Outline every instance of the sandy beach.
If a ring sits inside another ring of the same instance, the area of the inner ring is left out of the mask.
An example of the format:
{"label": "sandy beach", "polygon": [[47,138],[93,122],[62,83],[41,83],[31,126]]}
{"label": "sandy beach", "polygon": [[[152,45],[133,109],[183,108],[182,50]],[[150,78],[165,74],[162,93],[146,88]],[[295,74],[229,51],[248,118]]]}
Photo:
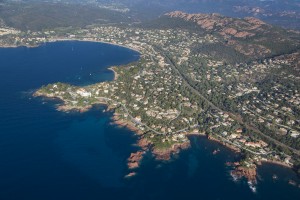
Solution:
{"label": "sandy beach", "polygon": [[113,78],[114,81],[118,79],[119,75],[118,74],[114,69],[114,67],[111,67],[107,69],[110,70],[114,73],[114,80]]}

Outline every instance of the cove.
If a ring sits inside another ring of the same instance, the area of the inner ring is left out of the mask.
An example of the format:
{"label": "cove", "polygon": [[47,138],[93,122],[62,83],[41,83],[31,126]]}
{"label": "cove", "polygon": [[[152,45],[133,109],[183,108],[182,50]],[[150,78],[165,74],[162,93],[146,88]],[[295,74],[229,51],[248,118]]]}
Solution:
{"label": "cove", "polygon": [[106,68],[116,65],[125,64],[138,60],[139,56],[137,52],[122,47],[99,43],[70,41],[72,42],[58,42],[44,44],[36,48],[21,47],[17,48],[0,48],[0,85],[1,89],[0,108],[0,199],[99,199],[99,195],[95,195],[95,191],[105,197],[109,191],[107,187],[117,188],[123,186],[123,177],[126,172],[126,158],[137,148],[131,145],[135,142],[135,135],[126,129],[118,128],[110,125],[111,113],[102,113],[103,107],[95,108],[89,112],[82,114],[75,113],[67,114],[55,111],[55,105],[59,102],[51,101],[44,102],[40,99],[31,98],[31,91],[36,89],[45,84],[56,82],[65,82],[78,85],[86,85],[101,81],[111,81],[115,74]]}

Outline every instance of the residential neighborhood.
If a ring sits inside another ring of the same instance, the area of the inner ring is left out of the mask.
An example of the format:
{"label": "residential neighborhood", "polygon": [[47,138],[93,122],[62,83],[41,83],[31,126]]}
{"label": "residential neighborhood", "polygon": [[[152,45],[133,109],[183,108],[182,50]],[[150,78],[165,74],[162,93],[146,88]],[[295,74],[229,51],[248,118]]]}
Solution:
{"label": "residential neighborhood", "polygon": [[[84,108],[100,102],[114,107],[117,114],[124,120],[129,120],[145,133],[145,137],[167,147],[176,143],[185,142],[189,133],[204,133],[233,146],[250,152],[262,159],[282,160],[287,164],[292,164],[285,161],[291,158],[287,153],[273,151],[269,144],[258,137],[252,137],[255,133],[248,130],[228,113],[225,109],[212,106],[207,101],[214,102],[214,98],[221,94],[228,96],[229,100],[236,102],[236,111],[249,121],[261,124],[276,134],[292,138],[299,138],[299,121],[294,109],[299,109],[299,100],[298,85],[294,84],[294,88],[286,90],[284,85],[275,85],[271,88],[262,88],[254,80],[261,79],[273,70],[280,70],[283,65],[292,66],[292,62],[288,62],[283,58],[264,59],[261,63],[254,62],[245,64],[234,65],[228,64],[224,65],[224,61],[217,60],[199,52],[193,53],[192,48],[195,43],[210,44],[219,41],[213,35],[207,35],[201,36],[180,30],[147,30],[136,28],[122,28],[108,26],[79,30],[68,34],[61,35],[53,31],[32,34],[32,38],[28,38],[24,45],[29,45],[31,41],[40,42],[40,38],[45,38],[44,42],[68,39],[72,40],[95,41],[107,42],[128,47],[139,51],[141,55],[139,62],[120,67],[113,67],[118,78],[111,82],[105,82],[81,88],[70,86],[59,87],[55,84],[46,87],[47,95],[58,97],[64,100],[64,109]],[[213,87],[207,87],[199,90],[206,98],[199,96],[188,87],[195,84],[203,84],[208,85],[213,83]],[[204,72],[196,70],[197,65],[203,66]],[[295,74],[290,77],[295,81],[300,80]],[[15,37],[16,43],[24,42],[24,40],[20,41]],[[284,100],[285,106],[278,106],[282,104],[280,100]],[[186,72],[183,78],[181,71]],[[240,82],[234,82],[237,78]],[[156,139],[157,135],[160,139]]]}

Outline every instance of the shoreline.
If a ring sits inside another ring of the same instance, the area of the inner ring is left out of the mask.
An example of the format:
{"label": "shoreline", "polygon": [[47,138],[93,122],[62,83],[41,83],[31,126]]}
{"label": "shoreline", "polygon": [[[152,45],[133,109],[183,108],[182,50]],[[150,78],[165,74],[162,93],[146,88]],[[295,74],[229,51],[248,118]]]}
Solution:
{"label": "shoreline", "polygon": [[[136,152],[132,152],[131,157],[127,159],[128,170],[131,170],[131,173],[136,173],[132,170],[138,169],[143,159],[146,152],[150,152],[155,159],[161,161],[170,161],[173,157],[178,155],[182,151],[191,148],[191,142],[189,139],[187,142],[174,144],[170,147],[163,149],[155,148],[153,143],[143,136],[144,132],[137,127],[129,120],[121,118],[122,114],[115,112],[114,107],[109,105],[107,102],[98,102],[93,105],[88,107],[76,108],[70,107],[63,105],[59,105],[57,108],[58,111],[69,112],[73,111],[82,113],[87,111],[91,109],[94,105],[103,105],[108,107],[102,111],[105,112],[112,111],[113,114],[111,118],[111,125],[115,125],[119,127],[126,128],[138,137],[136,145],[141,148]],[[237,174],[241,176],[245,176],[250,182],[255,183],[254,175],[257,176],[257,167],[264,164],[268,164],[275,165],[287,168],[293,171],[293,165],[289,165],[281,161],[268,160],[264,158],[260,158],[259,160],[253,161],[253,167],[249,168],[237,167],[235,169]],[[215,142],[233,152],[241,155],[241,150],[238,148],[213,137],[206,137],[206,135],[202,133],[195,133],[187,133],[187,136],[196,136],[203,137],[210,142]],[[54,99],[59,99],[63,101],[63,99],[55,97],[43,95],[37,91],[32,95],[36,97],[39,96]]]}
{"label": "shoreline", "polygon": [[[126,48],[136,52],[140,55],[138,56],[142,55],[142,54],[139,49],[138,49],[131,47],[123,45],[122,45],[115,43],[102,41],[87,39],[79,39],[73,38],[75,39],[65,38],[54,38],[56,39],[51,39],[48,41],[41,43],[38,44],[33,46],[19,45],[7,45],[1,46],[0,44],[0,48],[17,48],[22,47],[31,48],[35,48],[39,47],[44,44],[49,43],[69,41],[89,42],[99,43],[108,44],[115,46]],[[111,81],[113,81],[117,80],[119,76],[115,69],[113,68],[117,66],[109,66],[111,67],[106,68],[114,73],[114,79]]]}
{"label": "shoreline", "polygon": [[111,119],[113,120],[112,124],[114,124],[118,126],[127,128],[128,129],[140,137],[137,142],[137,146],[139,146],[144,152],[149,151],[151,152],[154,157],[158,160],[161,160],[166,161],[170,160],[172,156],[177,154],[181,151],[179,150],[187,149],[191,147],[189,139],[187,142],[181,143],[176,143],[169,148],[163,149],[159,149],[154,147],[152,142],[150,142],[147,138],[141,137],[141,136],[145,133],[136,127],[134,125],[131,121],[122,119],[119,118],[120,114],[116,113],[114,113],[112,118]]}
{"label": "shoreline", "polygon": [[234,152],[235,153],[241,153],[241,150],[238,148],[230,144],[229,144],[217,139],[218,138],[212,137],[207,137],[208,140],[213,141],[221,145]]}
{"label": "shoreline", "polygon": [[115,69],[114,70],[114,66],[112,67],[106,68],[109,70],[113,72],[114,74],[114,76],[113,81],[116,81],[117,80],[119,76]]}
{"label": "shoreline", "polygon": [[124,127],[128,129],[138,135],[142,135],[144,133],[141,130],[136,127],[135,127],[133,123],[127,120],[124,120],[119,118],[120,114],[114,112],[113,116],[111,117],[112,123],[113,124],[118,125],[116,126]]}
{"label": "shoreline", "polygon": [[[49,39],[49,41],[43,42],[46,43],[58,42],[69,41],[73,41],[86,42],[90,42],[101,43],[108,44],[120,47],[126,48],[137,52],[141,55],[142,55],[142,54],[139,49],[136,49],[136,48],[123,45],[111,42],[102,41],[100,40],[85,39],[81,39],[71,38],[73,39],[67,38],[51,38],[53,39]],[[42,43],[38,45],[36,46],[38,46],[44,43]],[[34,45],[33,48],[35,47]]]}
{"label": "shoreline", "polygon": [[36,48],[44,44],[48,43],[69,41],[88,42],[92,42],[99,43],[108,44],[112,45],[129,49],[133,51],[135,51],[141,55],[142,55],[141,50],[133,47],[125,46],[127,45],[122,45],[117,43],[109,42],[98,40],[87,39],[65,38],[50,38],[49,40],[44,42],[33,45],[16,45],[12,44],[6,45],[0,45],[0,48],[17,48],[21,47],[32,48]]}
{"label": "shoreline", "polygon": [[[139,138],[137,145],[143,149],[144,151],[149,150],[156,156],[160,158],[159,160],[166,160],[170,159],[172,154],[178,153],[181,149],[185,149],[190,147],[190,142],[181,144],[174,144],[171,148],[162,150],[153,148],[150,142],[143,138]],[[131,121],[122,119],[119,117],[121,114],[114,112],[114,107],[111,107],[108,103],[104,102],[99,102],[94,105],[103,105],[108,107],[104,112],[113,111],[112,121],[111,124],[117,125],[117,126],[126,128],[131,131],[138,136],[141,136],[145,133],[135,126]],[[206,137],[206,135],[200,134],[189,133],[188,136],[194,136],[205,137],[209,141],[215,142],[233,152],[240,154],[241,150],[229,144],[217,139],[213,137]],[[76,111],[81,113],[86,112],[92,108],[92,106],[79,108],[73,108],[63,105],[59,105],[56,110],[64,112]],[[277,165],[291,169],[294,167],[292,166],[280,161],[269,160],[265,159],[260,159],[256,165],[270,164]],[[47,96],[36,92],[32,95],[35,97],[47,97],[45,98],[64,100],[58,97]]]}
{"label": "shoreline", "polygon": [[[264,163],[269,164],[277,165],[291,169],[293,169],[293,166],[292,165],[288,165],[288,164],[281,161],[277,161],[265,159],[260,159],[258,164],[256,165],[263,165]],[[234,146],[227,143],[224,143],[224,142],[213,137],[209,137],[211,138],[207,138],[208,140],[216,142],[230,150],[234,152],[235,153],[241,153],[241,150],[236,147],[234,147]]]}
{"label": "shoreline", "polygon": [[261,164],[259,165],[263,165],[264,163],[267,164],[277,165],[283,167],[290,168],[288,169],[293,169],[293,166],[287,164],[282,162],[270,160],[261,160]]}
{"label": "shoreline", "polygon": [[[58,42],[68,41],[91,42],[101,43],[108,44],[125,48],[135,51],[141,55],[143,55],[142,54],[139,49],[111,42],[108,42],[90,39],[62,38],[53,38],[46,42],[40,43],[34,46],[10,45],[0,46],[0,48],[16,48],[20,47],[35,48],[47,43]],[[112,119],[113,123],[120,126],[124,127],[138,135],[142,135],[144,133],[139,128],[135,127],[135,125],[131,122],[127,120],[123,120],[117,117],[117,116],[121,114],[115,113],[114,112]],[[241,153],[241,149],[220,140],[214,137],[211,137],[207,139],[216,142],[232,151],[236,153]],[[57,106],[57,110],[65,112],[72,111],[85,112],[89,110],[92,106],[79,108],[68,108],[70,107],[63,105]],[[268,163],[278,165],[292,169],[293,169],[293,166],[287,164],[280,161],[276,161],[261,159],[259,164]],[[180,149],[181,144],[177,144],[174,146],[179,145],[179,148],[174,148],[177,150],[174,150],[173,145],[171,148],[164,150],[164,153],[162,153],[163,157],[167,154],[174,153],[178,152],[181,148]],[[116,81],[118,79],[119,75],[114,68],[116,66],[112,66],[107,68],[109,70],[113,72],[114,76],[113,81]],[[100,102],[96,104],[98,104],[104,105],[108,107],[107,111],[113,109],[108,103],[104,102]],[[155,150],[156,149],[152,148],[152,153],[154,154]],[[38,96],[45,96],[43,95],[35,95]],[[58,99],[62,100],[64,99],[60,98]],[[158,149],[156,152],[160,152]],[[52,97],[47,97],[50,98],[54,98]],[[158,157],[160,156],[162,155],[158,155]],[[197,135],[199,134],[194,134]],[[185,146],[187,145],[182,145]]]}

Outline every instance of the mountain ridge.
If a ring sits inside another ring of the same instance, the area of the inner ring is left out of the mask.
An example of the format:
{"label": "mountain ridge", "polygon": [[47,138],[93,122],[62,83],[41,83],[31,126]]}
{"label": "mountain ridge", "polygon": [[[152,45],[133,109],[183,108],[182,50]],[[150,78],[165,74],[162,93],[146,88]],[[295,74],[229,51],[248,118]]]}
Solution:
{"label": "mountain ridge", "polygon": [[160,18],[160,20],[167,24],[169,19],[174,22],[182,20],[181,24],[189,23],[194,24],[196,31],[201,31],[208,34],[211,34],[219,38],[219,43],[223,46],[232,47],[236,51],[247,57],[251,57],[255,59],[277,55],[287,52],[291,52],[294,51],[300,47],[300,39],[298,33],[268,24],[261,20],[253,17],[235,18],[224,16],[217,13],[207,14],[191,14],[180,11],[175,11],[164,14]]}

